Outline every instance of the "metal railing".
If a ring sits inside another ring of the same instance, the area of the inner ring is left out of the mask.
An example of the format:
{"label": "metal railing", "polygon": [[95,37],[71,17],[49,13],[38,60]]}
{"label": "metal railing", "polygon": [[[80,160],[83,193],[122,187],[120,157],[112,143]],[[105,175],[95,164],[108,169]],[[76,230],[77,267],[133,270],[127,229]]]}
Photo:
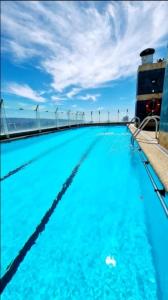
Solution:
{"label": "metal railing", "polygon": [[12,108],[6,101],[1,100],[0,104],[1,114],[0,112],[1,120],[1,136],[4,136],[8,138],[15,133],[28,132],[33,131],[40,132],[46,129],[54,128],[58,129],[66,126],[67,127],[76,126],[84,124],[106,123],[127,122],[129,121],[128,109],[126,110],[117,109],[113,111],[98,110],[86,111],[62,110],[58,107],[52,109],[48,107],[41,105],[37,105],[33,108],[19,107]]}
{"label": "metal railing", "polygon": [[137,120],[138,124],[138,128],[140,125],[140,118],[136,116],[135,116],[131,119],[130,123],[132,123]]}
{"label": "metal railing", "polygon": [[155,138],[158,139],[158,132],[159,122],[158,122],[160,119],[160,117],[156,115],[152,116],[147,116],[140,124],[133,134],[132,133],[131,139],[132,145],[134,142],[134,140],[138,135],[145,127],[149,122],[153,120],[155,123]]}

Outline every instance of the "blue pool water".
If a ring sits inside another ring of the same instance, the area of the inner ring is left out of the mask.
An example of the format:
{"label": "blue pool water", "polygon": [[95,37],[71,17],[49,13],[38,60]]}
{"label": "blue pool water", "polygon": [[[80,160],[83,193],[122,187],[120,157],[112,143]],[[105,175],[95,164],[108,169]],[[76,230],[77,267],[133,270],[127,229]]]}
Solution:
{"label": "blue pool water", "polygon": [[130,146],[130,134],[125,126],[101,126],[76,129],[16,141],[2,144],[2,154],[1,161],[2,165],[1,200],[2,231],[1,248],[1,277],[5,276],[14,261],[53,203],[54,199],[61,198],[53,210],[44,227],[25,254],[17,269],[6,285],[2,294],[2,300],[32,299],[63,300],[71,299],[75,300],[82,299],[118,300],[122,299],[133,300],[155,299],[168,300],[168,221],[143,165],[137,147]]}

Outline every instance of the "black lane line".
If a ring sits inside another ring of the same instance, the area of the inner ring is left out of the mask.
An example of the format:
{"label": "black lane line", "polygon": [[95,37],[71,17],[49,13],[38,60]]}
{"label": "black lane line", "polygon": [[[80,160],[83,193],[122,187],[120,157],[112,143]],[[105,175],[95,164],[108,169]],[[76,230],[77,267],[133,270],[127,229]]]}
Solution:
{"label": "black lane line", "polygon": [[58,145],[58,146],[55,146],[51,148],[46,151],[43,152],[32,159],[25,163],[13,170],[8,173],[2,177],[1,176],[0,181],[2,181],[13,175],[18,172],[22,170],[29,165],[34,162],[51,152],[55,150],[57,148],[55,147],[59,148],[74,140],[78,137],[82,135],[84,133],[79,133],[81,134],[74,136],[76,137],[71,138],[64,142]]}
{"label": "black lane line", "polygon": [[0,281],[0,295],[11,280],[17,271],[21,263],[24,259],[26,255],[31,248],[35,243],[40,233],[44,231],[45,227],[54,211],[57,206],[57,205],[71,184],[75,176],[84,160],[85,160],[91,151],[92,149],[100,138],[99,136],[96,140],[94,140],[86,151],[82,156],[77,165],[75,166],[70,175],[66,180],[63,185],[62,188],[53,202],[50,208],[49,209],[42,218],[40,223],[19,252],[15,259],[13,261],[9,266],[7,271],[6,272],[2,277]]}

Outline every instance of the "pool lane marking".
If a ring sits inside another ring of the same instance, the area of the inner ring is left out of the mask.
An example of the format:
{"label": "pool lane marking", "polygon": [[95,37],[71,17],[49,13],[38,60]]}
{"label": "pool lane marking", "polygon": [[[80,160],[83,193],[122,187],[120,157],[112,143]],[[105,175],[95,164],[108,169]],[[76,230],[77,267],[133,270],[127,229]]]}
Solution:
{"label": "pool lane marking", "polygon": [[82,135],[81,132],[80,134],[75,136],[76,137],[71,138],[57,146],[55,146],[46,151],[45,151],[40,154],[36,156],[32,159],[25,163],[13,170],[8,172],[7,174],[0,178],[0,181],[2,181],[13,175],[22,170],[29,165],[34,162],[51,152],[57,147],[58,148],[59,148],[72,141],[78,137]]}
{"label": "pool lane marking", "polygon": [[40,233],[44,231],[45,227],[54,211],[57,206],[57,205],[62,198],[65,193],[70,186],[81,165],[87,157],[93,148],[100,138],[98,137],[97,139],[93,141],[89,147],[82,156],[77,164],[74,168],[69,176],[64,183],[61,189],[57,195],[51,206],[47,212],[45,214],[41,220],[41,221],[33,233],[28,239],[13,261],[9,266],[7,271],[6,272],[2,277],[0,280],[0,294],[2,293],[5,288],[12,279],[15,274],[21,263],[24,259],[28,252],[35,243]]}

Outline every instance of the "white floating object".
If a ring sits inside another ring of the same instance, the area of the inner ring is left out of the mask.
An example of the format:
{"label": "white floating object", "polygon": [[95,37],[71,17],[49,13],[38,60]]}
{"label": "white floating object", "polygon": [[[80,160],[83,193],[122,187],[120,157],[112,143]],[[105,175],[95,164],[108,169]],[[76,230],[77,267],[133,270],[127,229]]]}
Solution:
{"label": "white floating object", "polygon": [[116,265],[116,260],[113,258],[115,257],[107,256],[105,260],[105,261],[107,265],[112,265],[110,266],[115,267]]}

